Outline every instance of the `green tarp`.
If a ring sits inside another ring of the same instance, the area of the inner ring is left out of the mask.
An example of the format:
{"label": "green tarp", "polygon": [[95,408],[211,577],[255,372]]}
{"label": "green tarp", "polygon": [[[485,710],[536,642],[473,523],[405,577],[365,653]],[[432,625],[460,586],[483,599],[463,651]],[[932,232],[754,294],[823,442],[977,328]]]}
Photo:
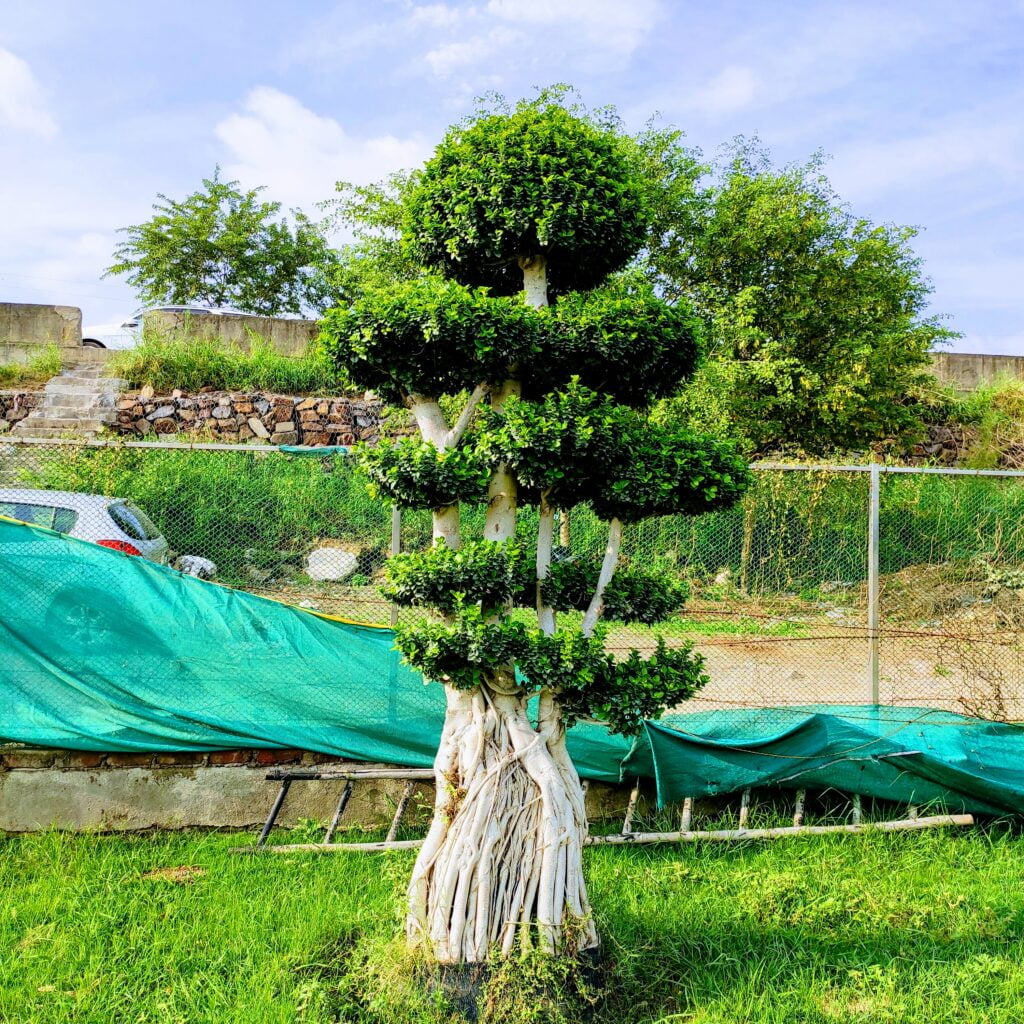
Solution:
{"label": "green tarp", "polygon": [[[36,527],[0,518],[0,742],[96,751],[194,751],[249,747],[300,748],[362,760],[429,766],[443,721],[443,692],[401,663],[388,629],[342,621],[189,577],[166,567]],[[611,781],[637,774],[655,778],[660,801],[730,792],[750,786],[832,787],[873,796],[993,813],[1024,811],[1024,730],[936,710],[826,706],[701,712],[649,723],[633,744],[589,723],[570,732],[570,750],[584,777]]]}

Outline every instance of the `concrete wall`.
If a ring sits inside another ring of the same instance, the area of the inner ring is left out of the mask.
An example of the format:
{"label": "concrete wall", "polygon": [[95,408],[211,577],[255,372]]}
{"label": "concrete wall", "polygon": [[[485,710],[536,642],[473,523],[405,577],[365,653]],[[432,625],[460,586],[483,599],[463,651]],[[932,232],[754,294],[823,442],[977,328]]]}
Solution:
{"label": "concrete wall", "polygon": [[268,317],[171,313],[167,312],[153,312],[145,316],[145,329],[160,333],[183,333],[193,337],[209,337],[236,344],[247,351],[254,333],[263,338],[279,353],[289,356],[302,356],[320,331],[316,321],[287,319]]}
{"label": "concrete wall", "polygon": [[1016,356],[952,353],[935,353],[932,357],[932,370],[940,380],[951,385],[958,391],[970,391],[999,378],[1009,376],[1024,380],[1024,355]]}
{"label": "concrete wall", "polygon": [[0,302],[0,362],[26,362],[40,346],[54,343],[64,349],[81,350],[82,313],[79,308],[70,306]]}
{"label": "concrete wall", "polygon": [[[264,822],[280,784],[264,777],[273,766],[371,767],[299,750],[233,750],[206,754],[184,753],[175,754],[97,753],[0,747],[0,832],[26,832],[49,828],[126,831],[150,828],[219,827],[251,828]],[[342,821],[343,827],[377,827],[390,822],[404,783],[394,779],[357,782]],[[294,782],[278,820],[284,826],[293,826],[301,819],[329,820],[333,814],[343,782]],[[592,783],[588,791],[588,809],[592,817],[622,815],[627,799],[627,788]],[[405,820],[411,822],[428,818],[433,800],[433,786],[420,783]]]}

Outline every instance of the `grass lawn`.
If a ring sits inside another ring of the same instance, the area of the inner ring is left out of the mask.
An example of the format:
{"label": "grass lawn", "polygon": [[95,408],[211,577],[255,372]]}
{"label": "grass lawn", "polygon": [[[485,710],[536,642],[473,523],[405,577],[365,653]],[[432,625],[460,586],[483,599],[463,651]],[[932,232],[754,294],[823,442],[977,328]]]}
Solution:
{"label": "grass lawn", "polygon": [[[593,1019],[604,1022],[958,1022],[1021,1022],[1024,1012],[1024,839],[996,825],[991,830],[811,838],[768,844],[592,849],[586,854],[589,881],[610,961],[609,995]],[[429,998],[417,1003],[404,988],[396,936],[411,855],[349,855],[246,858],[225,853],[240,837],[213,833],[169,833],[122,837],[52,834],[0,839],[0,1020],[14,1024],[150,1024],[443,1021],[452,1019]],[[195,870],[170,877],[150,872],[185,865]]]}

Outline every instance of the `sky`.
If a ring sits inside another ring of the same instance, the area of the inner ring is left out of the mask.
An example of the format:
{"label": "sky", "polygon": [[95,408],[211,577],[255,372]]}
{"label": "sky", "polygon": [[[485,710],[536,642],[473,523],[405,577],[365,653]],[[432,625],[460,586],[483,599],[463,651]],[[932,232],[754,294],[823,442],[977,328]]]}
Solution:
{"label": "sky", "polygon": [[824,152],[832,185],[858,217],[921,228],[914,245],[934,286],[932,310],[963,335],[953,350],[1024,355],[1024,0],[897,0],[850,2],[815,0],[486,0],[439,2],[407,0],[176,0],[0,0],[0,300],[80,305],[85,324],[116,320],[137,306],[131,287],[103,275],[123,226],[146,220],[158,193],[183,199],[220,165],[223,175],[306,212],[332,195],[335,181],[369,182],[425,161],[449,124],[473,110],[475,97],[497,90],[513,100],[555,82],[571,82],[590,106],[615,105],[632,131],[656,115],[710,157],[735,136],[759,136],[779,165]]}

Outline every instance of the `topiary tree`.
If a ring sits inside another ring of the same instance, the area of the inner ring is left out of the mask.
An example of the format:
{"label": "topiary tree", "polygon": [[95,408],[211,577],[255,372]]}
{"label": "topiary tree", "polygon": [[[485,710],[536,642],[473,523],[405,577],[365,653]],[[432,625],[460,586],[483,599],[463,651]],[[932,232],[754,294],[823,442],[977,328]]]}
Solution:
{"label": "topiary tree", "polygon": [[[605,282],[633,257],[646,232],[645,189],[635,151],[609,121],[562,105],[560,94],[542,94],[537,100],[483,113],[451,129],[405,195],[404,244],[423,272],[409,280],[368,286],[357,300],[326,315],[324,339],[355,381],[409,407],[420,436],[364,451],[364,464],[380,492],[403,506],[432,510],[434,546],[391,559],[387,594],[402,605],[432,608],[433,617],[397,629],[397,644],[409,663],[446,688],[447,714],[435,763],[436,799],[433,820],[410,881],[407,938],[441,963],[475,963],[528,946],[551,952],[598,946],[580,859],[587,829],[581,783],[566,748],[566,728],[580,718],[597,719],[625,734],[692,695],[705,680],[701,658],[685,646],[617,660],[604,650],[602,616],[649,623],[677,611],[686,595],[682,585],[632,565],[616,577],[623,526],[653,515],[704,512],[734,503],[748,482],[747,466],[730,445],[677,428],[656,427],[644,414],[649,402],[672,392],[693,369],[697,353],[696,321],[684,305],[667,306],[645,285]],[[607,551],[599,563],[553,560],[555,514],[585,501],[609,524]],[[487,502],[483,537],[462,542],[459,505]],[[538,510],[536,537],[524,536],[522,508]],[[446,417],[441,399],[462,393],[461,413]]]}

